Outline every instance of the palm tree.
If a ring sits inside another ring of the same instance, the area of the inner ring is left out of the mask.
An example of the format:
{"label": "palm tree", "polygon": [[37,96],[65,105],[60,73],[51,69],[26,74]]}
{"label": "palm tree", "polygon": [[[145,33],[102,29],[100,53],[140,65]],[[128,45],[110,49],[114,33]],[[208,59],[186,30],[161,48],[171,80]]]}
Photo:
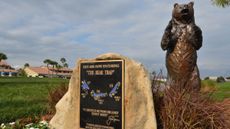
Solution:
{"label": "palm tree", "polygon": [[212,0],[213,4],[224,8],[225,7],[230,6],[230,0]]}
{"label": "palm tree", "polygon": [[50,64],[51,66],[52,64],[53,68],[57,67],[58,63],[56,61],[52,61],[51,59]]}
{"label": "palm tree", "polygon": [[68,63],[67,63],[65,58],[64,57],[60,59],[61,62],[63,67],[69,68],[68,67]]}
{"label": "palm tree", "polygon": [[51,60],[50,59],[46,59],[42,62],[47,65],[47,68],[49,64],[50,65]]}
{"label": "palm tree", "polygon": [[2,59],[3,60],[6,60],[7,58],[7,57],[4,53],[0,53],[0,63]]}
{"label": "palm tree", "polygon": [[61,58],[60,60],[62,64],[63,67],[68,67],[68,63],[67,65],[66,60],[65,58]]}
{"label": "palm tree", "polygon": [[66,61],[66,60],[64,57],[60,59],[60,60],[63,65]]}
{"label": "palm tree", "polygon": [[52,71],[52,78],[53,76],[53,70],[54,72],[56,67],[57,68],[58,63],[55,61],[51,60],[50,62],[50,66],[51,64],[53,68]]}

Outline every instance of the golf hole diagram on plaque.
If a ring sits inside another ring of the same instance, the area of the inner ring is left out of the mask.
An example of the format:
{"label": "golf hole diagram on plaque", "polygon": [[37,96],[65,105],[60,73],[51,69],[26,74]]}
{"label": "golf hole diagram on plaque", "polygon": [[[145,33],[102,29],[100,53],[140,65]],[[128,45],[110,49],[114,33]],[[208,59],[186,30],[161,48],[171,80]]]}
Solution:
{"label": "golf hole diagram on plaque", "polygon": [[100,61],[95,61],[91,62],[87,61],[81,61],[80,66],[80,128],[85,129],[124,129],[124,104],[123,106],[124,100],[124,80],[123,82],[124,74],[124,60],[102,60]]}

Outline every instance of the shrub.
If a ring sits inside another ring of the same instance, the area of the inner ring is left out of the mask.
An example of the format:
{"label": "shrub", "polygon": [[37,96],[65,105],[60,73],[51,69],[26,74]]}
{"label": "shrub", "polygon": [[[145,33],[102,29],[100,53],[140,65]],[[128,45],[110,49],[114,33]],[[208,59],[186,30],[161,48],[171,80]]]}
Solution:
{"label": "shrub", "polygon": [[52,114],[54,114],[55,110],[55,106],[58,102],[65,94],[68,90],[68,85],[64,83],[62,84],[58,87],[54,89],[49,91],[48,100],[49,108],[49,112]]}
{"label": "shrub", "polygon": [[218,77],[216,81],[219,83],[225,82],[225,78],[223,76],[219,76],[221,77]]}
{"label": "shrub", "polygon": [[162,91],[158,90],[160,86],[153,82],[153,90],[154,102],[156,113],[158,129],[225,129],[230,128],[230,116],[229,107],[230,101],[226,102],[216,102],[212,100],[208,94],[204,94],[196,91],[189,88],[181,88],[179,84],[174,86],[170,86],[169,88],[166,88]]}
{"label": "shrub", "polygon": [[209,77],[205,77],[204,80],[209,80]]}

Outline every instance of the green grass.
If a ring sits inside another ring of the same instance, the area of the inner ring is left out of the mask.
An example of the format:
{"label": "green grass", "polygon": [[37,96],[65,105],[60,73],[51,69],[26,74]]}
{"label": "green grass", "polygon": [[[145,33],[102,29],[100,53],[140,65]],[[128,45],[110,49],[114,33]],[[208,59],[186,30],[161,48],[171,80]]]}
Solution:
{"label": "green grass", "polygon": [[227,98],[230,98],[230,82],[218,83],[214,81],[210,80],[204,80],[202,81],[202,85],[203,89],[205,87],[209,87],[210,90],[214,90],[216,91],[211,91],[211,98],[212,96],[214,100],[216,100],[221,101]]}
{"label": "green grass", "polygon": [[0,123],[5,122],[10,122],[20,118],[31,117],[42,115],[47,113],[48,101],[48,92],[54,88],[58,87],[62,83],[68,83],[68,80],[61,79],[55,78],[18,78],[20,77],[15,78],[11,78],[1,77],[0,80]]}
{"label": "green grass", "polygon": [[226,98],[230,98],[230,82],[226,82],[222,83],[217,83],[217,91],[213,94],[214,98],[218,100],[222,100]]}
{"label": "green grass", "polygon": [[[48,103],[48,91],[58,87],[62,83],[68,83],[68,80],[63,79],[51,78],[6,78],[0,77],[0,123],[7,122],[11,122],[21,118],[38,116],[47,113]],[[201,82],[213,88],[216,88],[216,92],[212,93],[212,97],[216,100],[222,100],[226,98],[230,98],[230,82],[221,83],[217,83],[213,81],[207,80]]]}

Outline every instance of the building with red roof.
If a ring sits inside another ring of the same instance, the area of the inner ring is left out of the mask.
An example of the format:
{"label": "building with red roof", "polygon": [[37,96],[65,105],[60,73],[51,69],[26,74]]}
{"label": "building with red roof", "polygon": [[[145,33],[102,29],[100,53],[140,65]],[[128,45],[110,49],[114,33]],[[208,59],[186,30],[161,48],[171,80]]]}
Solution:
{"label": "building with red roof", "polygon": [[42,66],[43,67],[26,67],[24,70],[27,75],[27,77],[55,77],[66,78],[70,78],[72,74],[73,70],[68,68],[54,68]]}
{"label": "building with red roof", "polygon": [[6,61],[2,60],[0,62],[0,76],[16,76],[18,72],[16,71],[18,70],[16,70],[11,66],[9,64],[8,65]]}

